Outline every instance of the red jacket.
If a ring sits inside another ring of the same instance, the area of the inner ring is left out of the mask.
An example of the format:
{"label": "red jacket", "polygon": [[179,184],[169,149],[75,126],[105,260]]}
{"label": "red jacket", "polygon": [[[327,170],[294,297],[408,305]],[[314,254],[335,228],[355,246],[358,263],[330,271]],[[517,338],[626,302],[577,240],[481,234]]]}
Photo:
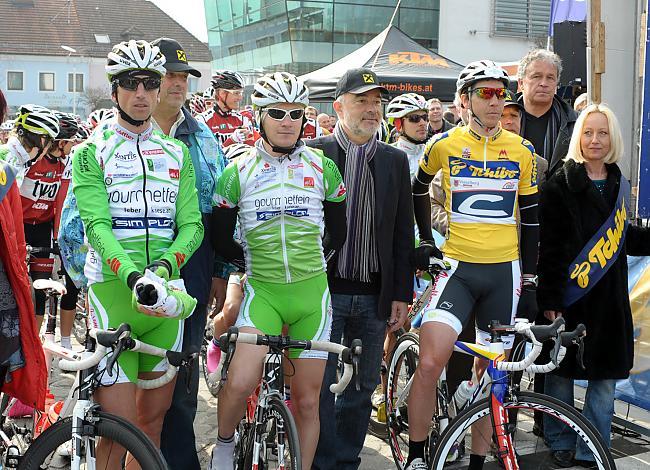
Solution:
{"label": "red jacket", "polygon": [[42,346],[37,332],[34,309],[31,298],[30,285],[25,261],[26,252],[20,194],[15,181],[15,169],[0,160],[0,257],[16,299],[20,321],[20,337],[25,366],[12,372],[10,382],[4,384],[1,391],[17,398],[24,403],[43,411],[47,384],[47,374]]}

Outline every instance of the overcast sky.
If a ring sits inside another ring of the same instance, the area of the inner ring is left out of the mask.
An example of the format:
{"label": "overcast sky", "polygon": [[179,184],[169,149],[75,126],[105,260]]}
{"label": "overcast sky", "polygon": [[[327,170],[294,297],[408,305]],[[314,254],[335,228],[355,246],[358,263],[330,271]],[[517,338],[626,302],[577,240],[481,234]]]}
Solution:
{"label": "overcast sky", "polygon": [[201,41],[207,42],[207,32],[205,20],[204,0],[150,0],[155,4],[173,18]]}

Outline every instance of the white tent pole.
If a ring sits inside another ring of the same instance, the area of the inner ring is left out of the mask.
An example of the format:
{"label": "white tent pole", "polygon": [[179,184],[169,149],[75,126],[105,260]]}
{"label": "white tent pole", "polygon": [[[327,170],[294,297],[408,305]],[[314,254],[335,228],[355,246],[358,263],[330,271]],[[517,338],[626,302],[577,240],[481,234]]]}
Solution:
{"label": "white tent pole", "polygon": [[[371,70],[374,70],[378,57],[382,49],[387,36],[387,31],[386,29],[386,34],[385,34],[379,47],[375,55],[371,68]],[[398,0],[398,1],[388,25],[387,30],[393,23],[393,22],[398,11],[402,0]]]}

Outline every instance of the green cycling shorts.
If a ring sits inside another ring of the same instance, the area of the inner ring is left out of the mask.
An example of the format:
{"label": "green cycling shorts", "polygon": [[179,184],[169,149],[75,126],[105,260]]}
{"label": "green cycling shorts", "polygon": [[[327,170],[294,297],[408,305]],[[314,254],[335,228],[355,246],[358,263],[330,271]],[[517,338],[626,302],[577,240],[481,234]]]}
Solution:
{"label": "green cycling shorts", "polygon": [[[322,273],[314,277],[297,282],[287,284],[267,282],[248,278],[244,285],[244,295],[236,325],[238,327],[253,327],[269,335],[280,335],[283,325],[287,325],[290,338],[298,340],[310,340],[329,341],[330,336],[332,313],[331,302],[326,274]],[[308,358],[327,359],[328,352],[292,349],[289,353],[290,358]]]}
{"label": "green cycling shorts", "polygon": [[[131,302],[132,293],[121,280],[116,279],[108,281],[91,284],[88,290],[89,319],[93,327],[103,329],[119,327],[123,323],[128,323],[131,327],[132,337],[141,341],[167,350],[178,351],[182,350],[183,326],[183,321],[175,318],[160,318],[146,315],[133,309]],[[137,384],[138,372],[165,371],[167,367],[166,359],[155,356],[131,351],[123,351],[118,359],[117,364],[117,371],[113,370],[111,376],[107,370],[102,377],[102,385],[110,385],[116,383],[132,382]],[[102,368],[105,364],[105,359],[99,364]]]}

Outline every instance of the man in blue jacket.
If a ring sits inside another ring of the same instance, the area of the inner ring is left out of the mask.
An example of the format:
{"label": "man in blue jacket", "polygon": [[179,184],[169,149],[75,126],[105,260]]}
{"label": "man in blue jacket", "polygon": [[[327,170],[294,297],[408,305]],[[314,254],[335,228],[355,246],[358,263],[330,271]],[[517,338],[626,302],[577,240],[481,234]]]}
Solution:
{"label": "man in blue jacket", "polygon": [[[177,41],[167,38],[160,38],[151,43],[158,46],[167,59],[165,66],[167,71],[160,88],[159,102],[153,114],[154,127],[186,144],[189,149],[195,171],[200,210],[205,223],[212,210],[212,199],[216,182],[221,174],[225,161],[220,146],[207,126],[195,120],[183,105],[187,96],[189,75],[200,77],[201,73],[188,64],[186,53]],[[165,417],[161,438],[161,450],[170,468],[184,470],[201,469],[197,455],[193,423],[196,412],[199,374],[196,364],[190,371],[180,370],[178,375],[172,403]],[[209,233],[206,233],[200,246],[181,271],[188,293],[197,299],[198,303],[194,314],[186,320],[184,325],[183,350],[199,350],[205,326],[214,264],[214,252],[211,246]],[[225,291],[227,276],[224,265],[223,278],[215,282]],[[207,231],[210,224],[206,222]]]}

